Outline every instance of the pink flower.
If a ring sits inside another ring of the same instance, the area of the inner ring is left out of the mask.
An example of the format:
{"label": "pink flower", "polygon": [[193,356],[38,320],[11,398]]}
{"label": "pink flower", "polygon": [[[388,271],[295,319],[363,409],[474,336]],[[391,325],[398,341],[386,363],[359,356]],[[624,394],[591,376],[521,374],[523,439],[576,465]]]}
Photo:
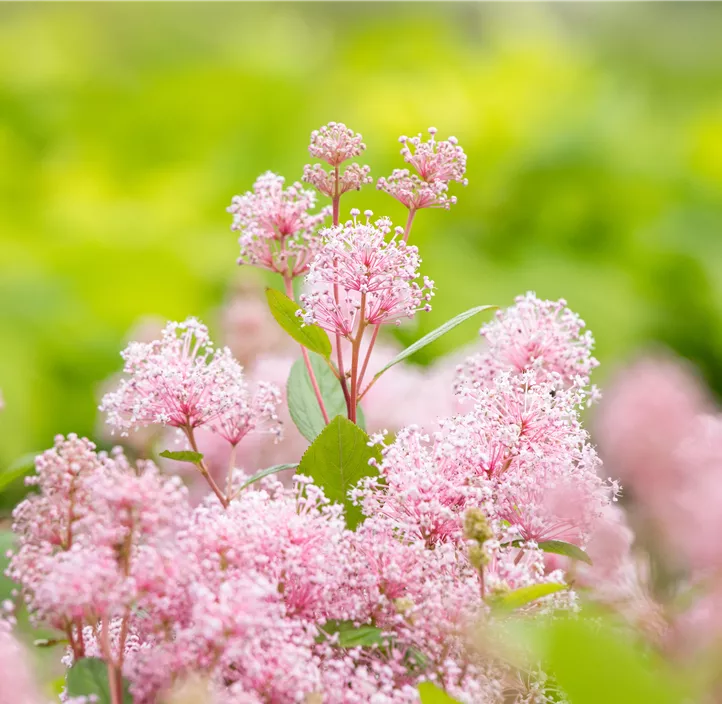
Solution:
{"label": "pink flower", "polygon": [[117,390],[105,395],[100,408],[108,413],[108,423],[125,432],[132,427],[159,424],[182,428],[194,428],[211,423],[231,408],[241,381],[241,368],[232,358],[228,349],[214,350],[206,327],[192,317],[182,323],[169,323],[164,330],[161,340],[150,343],[131,343],[123,353],[125,378],[120,382]]}
{"label": "pink flower", "polygon": [[256,180],[252,191],[240,196],[235,196],[227,210],[233,215],[232,230],[241,231],[239,242],[241,249],[239,264],[249,264],[291,277],[305,273],[319,243],[318,230],[330,212],[327,207],[316,213],[309,212],[315,205],[315,194],[298,183],[284,189],[284,178],[268,171]]}
{"label": "pink flower", "polygon": [[466,156],[455,137],[450,137],[446,140],[436,142],[435,137],[437,131],[435,127],[430,127],[428,130],[430,137],[428,141],[424,142],[421,134],[412,138],[401,136],[398,140],[404,145],[401,151],[405,161],[415,168],[421,178],[426,182],[441,181],[456,181],[466,185],[468,180],[464,178],[466,167]]}
{"label": "pink flower", "polygon": [[[576,383],[579,387],[588,385],[591,372],[599,363],[591,354],[595,342],[590,331],[584,331],[585,323],[579,316],[567,308],[565,300],[542,301],[531,292],[517,298],[514,306],[498,312],[495,320],[483,326],[480,333],[487,343],[487,350],[470,358],[460,369],[460,386],[483,386],[491,383],[499,372],[506,371],[518,374],[534,370],[539,380],[549,379],[554,374],[567,386]],[[597,396],[593,386],[589,393],[592,400]]]}
{"label": "pink flower", "polygon": [[341,195],[351,190],[358,190],[364,185],[372,182],[370,167],[365,165],[350,164],[341,172],[339,166],[344,162],[360,155],[366,148],[361,136],[340,123],[332,122],[312,133],[309,149],[311,155],[326,162],[333,168],[330,172],[319,165],[305,165],[303,180],[313,185],[324,195],[337,201]]}
{"label": "pink flower", "polygon": [[328,124],[312,132],[309,151],[313,157],[320,159],[335,167],[350,159],[360,155],[366,148],[361,135],[346,127],[343,123],[329,122]]}
{"label": "pink flower", "polygon": [[[394,237],[389,242],[384,239],[391,230],[391,222],[386,218],[378,220],[374,225],[358,223],[355,218],[344,225],[327,229],[324,234],[324,244],[313,263],[307,277],[308,292],[301,297],[304,306],[303,317],[305,322],[319,325],[328,331],[351,337],[357,327],[398,321],[404,317],[412,317],[417,310],[430,310],[429,301],[433,294],[433,282],[426,278],[422,287],[416,282],[420,260],[416,247],[410,246]],[[334,293],[335,289],[339,291],[338,300]]]}
{"label": "pink flower", "polygon": [[377,188],[387,193],[399,201],[413,212],[419,209],[431,207],[439,207],[447,209],[456,202],[456,197],[447,195],[449,182],[454,181],[467,185],[467,180],[464,176],[466,165],[466,155],[454,137],[439,142],[435,141],[436,127],[429,129],[430,138],[427,142],[422,141],[421,134],[413,138],[403,136],[398,140],[404,145],[401,151],[404,160],[416,170],[417,174],[413,174],[407,169],[395,169],[388,178],[380,178],[377,183]]}
{"label": "pink flower", "polygon": [[377,189],[385,192],[400,202],[406,207],[411,210],[435,207],[449,209],[451,205],[456,204],[457,200],[456,196],[448,196],[448,182],[437,180],[428,183],[415,174],[411,174],[408,169],[395,169],[388,178],[380,177],[377,182]]}
{"label": "pink flower", "polygon": [[281,426],[277,412],[278,407],[281,401],[281,394],[277,387],[265,382],[259,382],[252,394],[249,390],[248,385],[244,382],[236,393],[236,397],[231,405],[219,419],[215,425],[216,432],[230,444],[235,447],[248,433],[264,431],[273,434],[277,440],[281,434]]}

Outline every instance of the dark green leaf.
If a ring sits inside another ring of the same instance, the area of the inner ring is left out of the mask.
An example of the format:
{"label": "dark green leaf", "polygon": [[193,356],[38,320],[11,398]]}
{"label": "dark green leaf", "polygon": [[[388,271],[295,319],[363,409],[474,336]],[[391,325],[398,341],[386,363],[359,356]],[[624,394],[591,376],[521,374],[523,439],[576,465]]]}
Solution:
{"label": "dark green leaf", "polygon": [[253,475],[240,486],[237,493],[263,478],[280,472],[292,469],[299,465],[295,464],[285,464],[275,465],[265,469],[261,470]]}
{"label": "dark green leaf", "polygon": [[10,464],[6,470],[0,474],[0,491],[15,481],[31,473],[35,470],[35,460],[38,453],[30,453],[19,458]]}
{"label": "dark green leaf", "polygon": [[198,452],[188,451],[175,451],[165,450],[160,453],[160,457],[161,457],[178,461],[187,462],[195,464],[199,464],[203,458],[203,454]]}
{"label": "dark green leaf", "polygon": [[345,418],[337,416],[324,429],[304,454],[301,460],[298,472],[311,477],[317,486],[322,487],[327,498],[344,506],[347,525],[352,531],[365,519],[360,508],[352,504],[347,493],[364,477],[378,475],[376,467],[369,465],[369,460],[374,459],[380,462],[381,454],[378,447],[368,447],[369,437],[361,428]]}
{"label": "dark green leaf", "polygon": [[407,358],[445,334],[466,320],[483,311],[496,308],[498,306],[489,305],[484,306],[479,306],[468,310],[458,315],[424,336],[401,352],[395,357],[374,376],[377,377],[393,366]]}
{"label": "dark green leaf", "polygon": [[449,695],[443,690],[436,685],[430,682],[424,682],[418,685],[418,689],[420,697],[421,704],[458,704],[458,701]]}
{"label": "dark green leaf", "polygon": [[[76,662],[67,673],[67,692],[69,696],[74,697],[96,695],[98,704],[111,704],[108,677],[108,670],[105,662],[98,658],[84,658]],[[127,680],[123,679],[123,704],[132,704],[132,698],[129,692]]]}
{"label": "dark green leaf", "polygon": [[303,324],[302,319],[296,314],[300,306],[278,290],[267,288],[266,294],[271,313],[279,324],[292,338],[305,347],[327,359],[329,358],[332,350],[330,341],[326,332],[316,325]]}
{"label": "dark green leaf", "polygon": [[[290,415],[302,435],[312,443],[326,425],[323,418],[304,360],[299,358],[293,365],[287,383],[287,396]],[[346,402],[340,383],[326,362],[318,355],[311,353],[309,358],[329,419],[340,415],[345,416],[347,412]],[[364,428],[364,418],[360,405],[357,412],[357,425]]]}
{"label": "dark green leaf", "polygon": [[556,583],[540,583],[522,587],[512,591],[496,595],[490,599],[490,603],[495,609],[503,611],[509,611],[514,610],[538,599],[567,589],[567,585]]}

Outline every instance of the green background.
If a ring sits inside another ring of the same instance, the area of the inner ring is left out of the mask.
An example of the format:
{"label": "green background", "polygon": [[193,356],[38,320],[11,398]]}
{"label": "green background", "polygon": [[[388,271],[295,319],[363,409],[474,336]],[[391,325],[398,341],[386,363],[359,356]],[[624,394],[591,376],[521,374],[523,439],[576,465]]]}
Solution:
{"label": "green background", "polygon": [[[256,176],[269,168],[293,180],[301,176],[310,131],[330,120],[344,121],[365,136],[372,175],[378,177],[401,165],[396,137],[438,127],[441,136],[456,135],[469,155],[468,182],[453,210],[420,213],[413,235],[424,256],[423,270],[439,285],[433,312],[402,333],[405,342],[474,304],[507,304],[529,288],[544,297],[564,297],[587,321],[598,341],[599,381],[639,347],[660,340],[696,361],[718,392],[722,387],[722,240],[722,6],[715,4],[289,4],[49,4],[0,5],[0,380],[7,407],[0,416],[0,467],[22,454],[49,446],[55,432],[93,434],[99,384],[118,367],[127,330],[144,314],[179,319],[191,314],[210,320],[238,272],[237,248],[225,208],[234,194],[248,190]],[[403,223],[403,207],[370,188],[346,198],[344,207],[367,207]],[[469,324],[425,350],[421,363],[475,337]]]}

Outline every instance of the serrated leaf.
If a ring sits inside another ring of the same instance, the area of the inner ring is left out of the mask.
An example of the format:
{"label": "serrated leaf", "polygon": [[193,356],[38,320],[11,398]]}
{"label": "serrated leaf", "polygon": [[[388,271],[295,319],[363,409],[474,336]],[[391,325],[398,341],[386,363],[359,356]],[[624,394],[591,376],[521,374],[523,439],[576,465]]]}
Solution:
{"label": "serrated leaf", "polygon": [[540,583],[521,587],[512,591],[496,595],[489,600],[492,607],[497,610],[504,611],[512,611],[540,598],[568,589],[567,585],[558,583]]}
{"label": "serrated leaf", "polygon": [[[287,395],[289,412],[294,423],[303,436],[312,443],[326,426],[304,360],[299,358],[292,366],[287,383]],[[308,357],[330,420],[338,415],[346,416],[347,408],[341,384],[324,360],[312,352]],[[364,429],[365,421],[360,405],[357,410],[357,424]]]}
{"label": "serrated leaf", "polygon": [[175,451],[165,450],[160,453],[160,457],[171,459],[177,461],[192,463],[198,465],[203,458],[203,454],[198,452],[183,450],[185,451]]}
{"label": "serrated leaf", "polygon": [[369,436],[354,423],[338,415],[322,431],[303,455],[298,472],[312,478],[317,486],[322,487],[327,498],[344,506],[346,523],[350,530],[354,530],[365,519],[361,509],[353,504],[348,496],[348,492],[364,477],[377,475],[379,470],[369,464],[369,460],[374,459],[380,462],[381,454],[378,447],[368,447]]}
{"label": "serrated leaf", "polygon": [[[75,662],[67,674],[67,692],[70,697],[96,695],[98,704],[111,704],[111,698],[109,686],[107,664],[99,658],[84,658]],[[132,698],[130,694],[127,680],[123,679],[123,704],[132,704]]]}
{"label": "serrated leaf", "polygon": [[423,682],[418,685],[418,691],[420,696],[421,704],[459,704],[457,700],[449,695],[443,690],[436,685],[430,682]]}
{"label": "serrated leaf", "polygon": [[442,336],[468,319],[483,311],[496,308],[498,307],[490,304],[485,306],[478,306],[468,310],[458,315],[424,336],[398,354],[374,376],[378,377],[390,368],[407,358]]}
{"label": "serrated leaf", "polygon": [[296,313],[300,310],[300,306],[283,293],[275,289],[267,288],[266,294],[270,310],[274,318],[285,331],[296,341],[303,346],[327,359],[330,357],[332,349],[327,333],[321,328],[315,325],[304,324],[301,319]]}
{"label": "serrated leaf", "polygon": [[261,470],[253,475],[240,486],[236,493],[238,493],[252,484],[267,476],[295,468],[299,465],[294,463],[292,464],[283,464],[275,465],[265,469]]}
{"label": "serrated leaf", "polygon": [[5,471],[0,474],[0,491],[4,490],[6,487],[15,481],[31,473],[35,470],[35,460],[38,453],[29,453],[17,459],[9,465]]}

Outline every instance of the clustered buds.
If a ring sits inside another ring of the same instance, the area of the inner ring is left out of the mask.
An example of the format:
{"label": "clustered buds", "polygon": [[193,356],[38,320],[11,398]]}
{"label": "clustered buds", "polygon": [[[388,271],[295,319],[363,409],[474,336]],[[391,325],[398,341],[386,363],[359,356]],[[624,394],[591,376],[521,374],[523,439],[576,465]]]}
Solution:
{"label": "clustered buds", "polygon": [[435,141],[436,129],[432,126],[429,130],[430,137],[428,141],[422,141],[421,135],[411,138],[402,135],[399,140],[403,145],[401,153],[405,161],[415,169],[416,173],[412,173],[409,169],[395,169],[388,178],[379,178],[377,188],[391,195],[411,211],[415,211],[423,208],[436,207],[448,209],[451,205],[456,203],[456,196],[447,196],[449,184],[452,180],[467,186],[468,181],[464,176],[466,168],[466,155],[454,136],[439,142]]}

